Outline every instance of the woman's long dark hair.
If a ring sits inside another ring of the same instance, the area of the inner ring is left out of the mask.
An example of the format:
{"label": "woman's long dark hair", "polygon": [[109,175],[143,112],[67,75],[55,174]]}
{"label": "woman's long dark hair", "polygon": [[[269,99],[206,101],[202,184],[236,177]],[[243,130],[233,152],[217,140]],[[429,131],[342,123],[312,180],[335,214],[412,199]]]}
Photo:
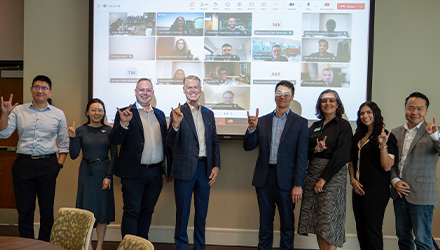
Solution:
{"label": "woman's long dark hair", "polygon": [[371,101],[368,101],[361,104],[357,113],[358,118],[356,122],[357,126],[354,137],[353,143],[356,144],[366,135],[368,131],[368,127],[361,121],[360,115],[360,111],[362,107],[368,106],[372,111],[374,118],[373,129],[372,133],[369,138],[374,144],[378,143],[377,137],[381,134],[384,124],[380,109],[376,103]]}
{"label": "woman's long dark hair", "polygon": [[84,125],[90,124],[90,118],[87,114],[88,111],[91,105],[95,103],[98,103],[102,105],[104,111],[104,115],[102,119],[101,120],[102,125],[107,125],[105,124],[106,112],[105,106],[103,102],[103,101],[97,98],[93,98],[95,99],[92,99],[88,102],[85,110],[85,114],[88,120]]}

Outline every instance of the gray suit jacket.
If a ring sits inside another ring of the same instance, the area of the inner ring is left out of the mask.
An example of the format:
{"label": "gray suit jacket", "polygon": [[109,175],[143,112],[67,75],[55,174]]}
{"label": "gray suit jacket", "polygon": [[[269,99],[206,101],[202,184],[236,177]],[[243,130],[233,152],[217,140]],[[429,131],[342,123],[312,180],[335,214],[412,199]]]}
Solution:
{"label": "gray suit jacket", "polygon": [[[440,141],[435,142],[431,138],[425,131],[425,124],[423,123],[414,138],[411,144],[403,167],[401,179],[409,185],[410,189],[410,194],[405,198],[409,203],[417,205],[434,205],[438,204],[438,193],[436,175],[436,170],[440,149]],[[391,131],[398,140],[399,160],[402,154],[402,151],[405,138],[405,128],[401,126]],[[398,163],[391,168],[391,180],[396,177],[399,177]],[[396,199],[398,195],[394,188],[391,188],[391,198]]]}

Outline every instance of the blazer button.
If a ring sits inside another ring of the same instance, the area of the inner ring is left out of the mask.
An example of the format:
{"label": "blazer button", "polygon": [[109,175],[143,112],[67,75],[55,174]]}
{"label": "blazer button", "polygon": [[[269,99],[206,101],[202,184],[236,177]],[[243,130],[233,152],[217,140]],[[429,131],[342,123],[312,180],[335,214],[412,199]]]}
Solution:
{"label": "blazer button", "polygon": [[144,143],[141,143],[141,145],[144,145]]}

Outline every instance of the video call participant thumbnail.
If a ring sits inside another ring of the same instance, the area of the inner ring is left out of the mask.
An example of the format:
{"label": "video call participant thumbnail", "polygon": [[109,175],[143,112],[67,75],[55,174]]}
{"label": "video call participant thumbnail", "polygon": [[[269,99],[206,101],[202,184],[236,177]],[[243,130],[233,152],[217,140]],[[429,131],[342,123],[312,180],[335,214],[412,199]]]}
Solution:
{"label": "video call participant thumbnail", "polygon": [[180,39],[176,41],[176,44],[174,49],[171,53],[171,57],[172,56],[177,58],[171,58],[169,59],[182,60],[192,60],[193,56],[192,57],[191,51],[188,47],[187,43],[184,39]]}
{"label": "video call participant thumbnail", "polygon": [[222,54],[221,56],[217,56],[213,59],[215,60],[226,61],[239,61],[240,59],[240,57],[236,55],[233,55],[232,50],[232,45],[226,43],[222,45]]}
{"label": "video call participant thumbnail", "polygon": [[228,79],[228,70],[225,68],[222,67],[217,70],[218,77],[220,80],[219,85],[236,85],[238,84],[234,81],[230,79]]}
{"label": "video call participant thumbnail", "polygon": [[185,18],[179,15],[171,26],[169,30],[174,32],[172,32],[173,35],[184,36],[188,36],[192,35],[191,31],[189,27],[185,22]]}
{"label": "video call participant thumbnail", "polygon": [[246,35],[246,31],[244,27],[244,26],[237,27],[237,22],[235,18],[236,17],[231,16],[228,20],[228,26],[226,27],[227,35]]}
{"label": "video call participant thumbnail", "polygon": [[265,59],[265,61],[275,61],[284,62],[288,62],[288,58],[284,56],[281,55],[281,46],[279,45],[273,45],[271,53],[272,53],[272,57]]}
{"label": "video call participant thumbnail", "polygon": [[234,103],[234,94],[232,91],[228,90],[224,92],[222,96],[223,102],[221,103],[216,104],[211,107],[213,109],[218,109],[237,110],[244,110],[244,108],[243,108],[237,104]]}
{"label": "video call participant thumbnail", "polygon": [[[310,55],[310,57],[316,58],[318,60],[332,61],[335,60],[335,57],[333,53],[331,53],[327,52],[327,51],[329,47],[328,41],[324,39],[320,39],[318,42],[318,49],[319,51]],[[310,58],[308,59],[312,59],[312,60],[314,59]]]}

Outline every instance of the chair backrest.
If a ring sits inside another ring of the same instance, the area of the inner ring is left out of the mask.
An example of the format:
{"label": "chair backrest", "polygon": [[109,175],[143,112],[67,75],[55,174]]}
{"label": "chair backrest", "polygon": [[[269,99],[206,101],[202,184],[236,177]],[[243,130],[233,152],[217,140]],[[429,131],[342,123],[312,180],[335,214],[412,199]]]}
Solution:
{"label": "chair backrest", "polygon": [[152,243],[144,238],[132,235],[126,234],[119,246],[117,250],[154,250],[154,247]]}
{"label": "chair backrest", "polygon": [[61,208],[58,213],[53,224],[50,237],[50,242],[63,248],[67,250],[87,250],[91,239],[91,235],[95,221],[94,214],[91,212],[86,210],[73,208]]}

